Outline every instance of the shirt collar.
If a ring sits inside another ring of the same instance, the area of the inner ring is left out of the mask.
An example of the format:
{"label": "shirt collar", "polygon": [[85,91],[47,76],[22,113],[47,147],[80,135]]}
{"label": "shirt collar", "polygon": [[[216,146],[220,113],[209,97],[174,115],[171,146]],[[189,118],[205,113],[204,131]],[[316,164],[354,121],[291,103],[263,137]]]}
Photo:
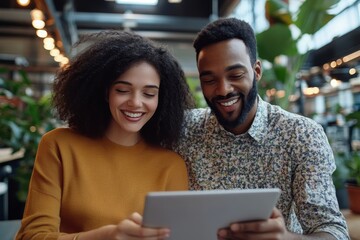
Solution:
{"label": "shirt collar", "polygon": [[268,117],[268,111],[267,104],[266,102],[262,100],[260,96],[258,96],[258,105],[255,117],[253,122],[249,130],[248,129],[248,134],[257,141],[259,142],[264,138],[267,133]]}

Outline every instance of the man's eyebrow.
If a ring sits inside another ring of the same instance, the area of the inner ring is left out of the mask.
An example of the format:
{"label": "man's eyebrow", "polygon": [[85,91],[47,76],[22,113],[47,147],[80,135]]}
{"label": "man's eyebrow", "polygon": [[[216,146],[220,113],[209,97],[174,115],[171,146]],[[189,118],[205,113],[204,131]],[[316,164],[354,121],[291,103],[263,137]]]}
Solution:
{"label": "man's eyebrow", "polygon": [[210,71],[204,71],[200,72],[199,76],[200,78],[207,75],[211,75],[213,73]]}
{"label": "man's eyebrow", "polygon": [[230,71],[236,69],[240,69],[238,68],[242,69],[246,69],[246,66],[245,66],[241,64],[235,64],[230,66],[229,66],[225,68],[225,71]]}
{"label": "man's eyebrow", "polygon": [[[246,69],[246,66],[242,64],[238,63],[239,64],[235,64],[227,67],[225,69],[226,72],[236,69]],[[205,75],[210,75],[213,73],[210,71],[204,71],[200,73],[199,76],[200,77],[207,76]]]}

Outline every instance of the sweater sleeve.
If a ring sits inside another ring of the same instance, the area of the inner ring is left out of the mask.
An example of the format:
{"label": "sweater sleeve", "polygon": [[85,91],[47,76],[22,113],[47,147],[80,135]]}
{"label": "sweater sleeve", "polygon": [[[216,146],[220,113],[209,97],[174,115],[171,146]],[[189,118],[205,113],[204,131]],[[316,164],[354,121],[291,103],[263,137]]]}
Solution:
{"label": "sweater sleeve", "polygon": [[29,187],[29,191],[22,221],[22,225],[15,240],[56,239],[62,234],[59,231],[60,219],[59,214],[60,210],[62,182],[62,165],[54,143],[43,137],[39,144],[38,150]]}

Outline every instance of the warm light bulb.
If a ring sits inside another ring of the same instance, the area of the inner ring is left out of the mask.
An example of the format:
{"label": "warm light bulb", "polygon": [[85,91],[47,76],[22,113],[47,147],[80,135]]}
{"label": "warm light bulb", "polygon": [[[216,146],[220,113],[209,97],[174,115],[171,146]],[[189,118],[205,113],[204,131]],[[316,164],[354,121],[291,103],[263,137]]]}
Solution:
{"label": "warm light bulb", "polygon": [[334,68],[335,68],[337,64],[336,65],[336,61],[332,61],[330,64],[331,67]]}
{"label": "warm light bulb", "polygon": [[40,29],[36,31],[36,35],[41,38],[44,38],[48,36],[46,35],[48,35],[46,30],[42,29]]}
{"label": "warm light bulb", "polygon": [[52,37],[46,37],[43,41],[44,44],[54,44],[55,41],[54,40]]}
{"label": "warm light bulb", "polygon": [[24,7],[29,5],[30,1],[31,0],[17,0],[17,2],[20,6],[24,6]]}
{"label": "warm light bulb", "polygon": [[62,54],[60,54],[56,56],[55,55],[54,60],[57,62],[62,62],[62,61],[64,57]]}
{"label": "warm light bulb", "polygon": [[32,20],[44,20],[44,15],[42,11],[38,9],[33,9],[30,13]]}
{"label": "warm light bulb", "polygon": [[53,43],[44,43],[44,49],[49,50],[51,50],[55,48],[55,44]]}
{"label": "warm light bulb", "polygon": [[356,69],[355,68],[351,68],[350,70],[349,68],[349,74],[352,75],[356,74]]}
{"label": "warm light bulb", "polygon": [[32,22],[32,26],[37,29],[41,29],[45,27],[45,22],[42,20],[33,20]]}
{"label": "warm light bulb", "polygon": [[56,48],[55,48],[50,51],[50,55],[54,57],[60,54],[60,50]]}
{"label": "warm light bulb", "polygon": [[325,63],[323,66],[324,71],[325,70],[329,70],[330,66],[328,63]]}
{"label": "warm light bulb", "polygon": [[62,65],[63,63],[64,65],[69,63],[69,59],[67,57],[63,57],[62,62],[61,60]]}
{"label": "warm light bulb", "polygon": [[340,81],[336,79],[331,79],[330,84],[333,88],[335,88],[341,85],[341,81]]}

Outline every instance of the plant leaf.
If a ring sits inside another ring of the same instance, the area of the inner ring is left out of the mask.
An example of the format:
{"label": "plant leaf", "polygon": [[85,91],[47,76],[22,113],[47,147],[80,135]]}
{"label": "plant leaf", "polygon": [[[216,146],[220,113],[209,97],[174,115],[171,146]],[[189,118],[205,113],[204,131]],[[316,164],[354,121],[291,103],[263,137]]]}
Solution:
{"label": "plant leaf", "polygon": [[287,80],[288,73],[287,72],[287,68],[284,66],[278,65],[274,65],[273,67],[275,75],[278,81],[279,81],[284,84],[285,84],[286,80]]}
{"label": "plant leaf", "polygon": [[265,4],[265,13],[267,18],[270,23],[270,24],[281,23],[288,25],[292,24],[293,22],[291,13],[290,13],[288,4],[281,0],[267,0]]}
{"label": "plant leaf", "polygon": [[295,25],[301,30],[302,34],[313,34],[315,33],[324,26],[332,19],[336,16],[328,13],[327,12],[328,8],[329,9],[339,2],[339,0],[316,1],[312,0],[306,0],[300,7],[296,17]]}
{"label": "plant leaf", "polygon": [[275,24],[266,30],[258,34],[257,33],[258,53],[260,58],[265,59],[271,62],[274,62],[274,58],[280,55],[286,55],[293,56],[298,54],[296,42],[292,37],[290,29],[284,24]]}

